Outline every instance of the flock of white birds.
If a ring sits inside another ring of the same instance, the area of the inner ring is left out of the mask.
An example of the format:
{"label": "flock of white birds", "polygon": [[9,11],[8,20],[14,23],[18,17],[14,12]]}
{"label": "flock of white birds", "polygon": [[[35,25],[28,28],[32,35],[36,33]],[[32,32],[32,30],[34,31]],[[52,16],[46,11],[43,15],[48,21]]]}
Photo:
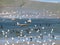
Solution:
{"label": "flock of white birds", "polygon": [[25,18],[58,18],[56,19],[60,18],[59,13],[60,15],[60,11],[53,12],[45,9],[39,10],[33,10],[27,9],[29,10],[25,9],[27,10],[23,10],[17,11],[19,10],[13,11],[15,10],[8,11],[4,10],[0,13],[0,17],[7,18],[20,18],[18,19]]}

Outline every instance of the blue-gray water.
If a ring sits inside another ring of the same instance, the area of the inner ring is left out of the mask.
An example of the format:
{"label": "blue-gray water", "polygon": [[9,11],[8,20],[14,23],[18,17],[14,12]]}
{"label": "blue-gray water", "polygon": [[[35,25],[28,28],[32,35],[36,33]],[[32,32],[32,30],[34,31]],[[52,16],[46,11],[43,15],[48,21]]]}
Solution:
{"label": "blue-gray water", "polygon": [[56,3],[60,2],[60,0],[32,0],[34,1],[38,1],[45,2],[50,2],[55,3],[58,2]]}
{"label": "blue-gray water", "polygon": [[[33,21],[30,23],[26,23],[29,25],[27,26],[17,26],[16,22],[17,23],[18,22],[22,24],[24,24],[26,20],[29,20],[27,19],[17,19],[14,21],[10,19],[2,19],[1,17],[0,21],[1,19],[0,24],[0,34],[2,30],[7,31],[8,29],[11,30],[11,33],[15,33],[12,31],[15,30],[13,31],[18,31],[25,30],[23,31],[28,30],[29,30],[37,28],[38,29],[39,28],[43,34],[45,32],[50,33],[53,28],[54,30],[54,34],[58,34],[59,36],[60,32],[60,19],[30,19]],[[33,33],[30,35],[35,35],[36,34],[33,30]],[[44,31],[43,29],[42,31],[42,27],[45,27]],[[37,25],[35,28],[34,25]],[[26,31],[25,33],[27,35]],[[2,29],[1,27],[2,25]],[[4,20],[6,21],[3,21]],[[39,36],[39,33],[38,34]],[[12,34],[12,35],[13,35],[14,34]]]}
{"label": "blue-gray water", "polygon": [[[29,25],[27,26],[17,26],[16,22],[17,23],[18,22],[22,24],[24,24],[26,20],[29,20],[27,19],[18,19],[14,20],[8,19],[0,18],[0,39],[3,39],[1,40],[3,41],[0,40],[2,42],[5,42],[5,37],[6,34],[7,36],[9,42],[12,42],[11,37],[12,37],[16,38],[14,39],[15,43],[17,40],[20,40],[22,42],[24,38],[25,41],[25,39],[23,36],[25,35],[29,37],[30,36],[33,36],[33,41],[39,40],[43,41],[42,40],[37,38],[36,36],[41,36],[39,35],[42,34],[43,34],[44,38],[43,40],[47,39],[46,40],[50,39],[50,37],[48,37],[48,34],[54,35],[57,36],[58,41],[60,38],[60,19],[30,19],[33,21],[30,23],[26,23]],[[16,37],[20,36],[20,33],[22,29],[23,31],[23,35],[22,36],[23,38],[18,39],[18,38]],[[36,32],[39,28],[40,31],[38,33]],[[51,30],[54,29],[53,33],[51,34]],[[33,33],[30,34],[27,32],[31,31]],[[5,35],[1,32],[4,31]],[[31,39],[28,38],[27,42],[28,41]],[[42,27],[45,27],[43,30]],[[8,29],[11,31],[9,32],[8,31]],[[33,31],[30,30],[33,29]],[[7,34],[6,33],[7,31],[8,33]],[[46,33],[47,34],[44,33],[45,31]],[[35,26],[36,24],[36,28]],[[46,38],[46,36],[47,36],[47,37]],[[36,37],[36,40],[35,38]]]}

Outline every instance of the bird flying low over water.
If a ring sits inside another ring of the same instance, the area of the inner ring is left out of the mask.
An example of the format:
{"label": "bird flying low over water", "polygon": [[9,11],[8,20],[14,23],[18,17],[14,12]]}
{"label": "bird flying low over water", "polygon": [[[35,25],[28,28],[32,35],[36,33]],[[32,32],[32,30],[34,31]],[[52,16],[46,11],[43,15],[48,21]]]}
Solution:
{"label": "bird flying low over water", "polygon": [[[27,20],[27,23],[23,24],[21,24],[18,22],[17,21],[17,26],[28,26],[32,21],[31,20]],[[28,23],[29,23],[29,24],[28,25]]]}

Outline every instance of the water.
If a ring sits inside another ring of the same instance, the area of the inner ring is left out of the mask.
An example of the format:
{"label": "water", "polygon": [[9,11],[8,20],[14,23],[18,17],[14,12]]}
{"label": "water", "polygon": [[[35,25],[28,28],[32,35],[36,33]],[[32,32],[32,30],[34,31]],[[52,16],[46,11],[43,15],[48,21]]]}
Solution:
{"label": "water", "polygon": [[37,1],[46,2],[55,3],[59,3],[60,1],[60,0],[34,0],[32,1]]}
{"label": "water", "polygon": [[[14,42],[18,41],[19,40],[20,42],[23,42],[24,39],[25,41],[30,41],[30,36],[33,36],[33,38],[32,41],[34,41],[35,42],[36,40],[38,41],[39,40],[39,41],[42,41],[45,40],[48,41],[49,39],[53,39],[47,35],[50,34],[53,35],[57,37],[57,40],[59,40],[60,39],[60,19],[31,19],[32,21],[31,23],[27,23],[28,24],[28,26],[17,26],[17,24],[16,23],[18,22],[22,24],[25,24],[25,21],[29,19],[16,19],[16,20],[6,19],[6,18],[4,19],[4,18],[0,18],[1,21],[0,21],[0,41],[5,43],[7,39],[9,42],[13,42],[11,38],[14,37]],[[38,36],[40,36],[41,34],[43,35],[43,39],[38,38]],[[26,38],[23,37],[26,35],[27,38],[28,40],[26,40]],[[53,29],[53,33],[51,33],[52,28]],[[21,33],[20,32],[24,32],[22,33],[22,36],[20,36]],[[30,31],[32,32],[30,34],[28,33]],[[4,31],[4,36],[3,34],[2,31]],[[39,32],[37,32],[39,28]],[[20,36],[20,38],[17,37]],[[8,30],[10,31],[8,32]],[[5,37],[7,35],[7,37]],[[1,26],[2,26],[2,29]],[[4,20],[4,21],[3,21]],[[44,27],[44,28],[43,27]],[[43,28],[43,29],[42,29]],[[22,31],[23,30],[23,31]],[[7,33],[6,33],[7,32]]]}
{"label": "water", "polygon": [[[11,30],[15,30],[19,31],[24,30],[29,30],[29,27],[31,29],[36,28],[40,28],[40,29],[42,32],[43,34],[45,30],[47,32],[51,33],[50,32],[53,27],[54,31],[54,34],[60,34],[60,27],[59,29],[60,25],[60,19],[32,19],[32,22],[30,23],[26,23],[29,25],[27,26],[17,26],[16,22],[17,23],[18,22],[22,24],[25,24],[25,21],[29,19],[17,19],[14,21],[13,21],[10,19],[5,19],[5,21],[1,21],[0,23],[0,27],[1,27],[2,24],[3,28],[3,29],[0,28],[0,32],[1,32],[1,30],[7,31],[8,29]],[[43,30],[42,31],[42,27],[45,27],[45,29]],[[33,26],[38,25],[35,27]],[[34,31],[33,33],[35,33]]]}

